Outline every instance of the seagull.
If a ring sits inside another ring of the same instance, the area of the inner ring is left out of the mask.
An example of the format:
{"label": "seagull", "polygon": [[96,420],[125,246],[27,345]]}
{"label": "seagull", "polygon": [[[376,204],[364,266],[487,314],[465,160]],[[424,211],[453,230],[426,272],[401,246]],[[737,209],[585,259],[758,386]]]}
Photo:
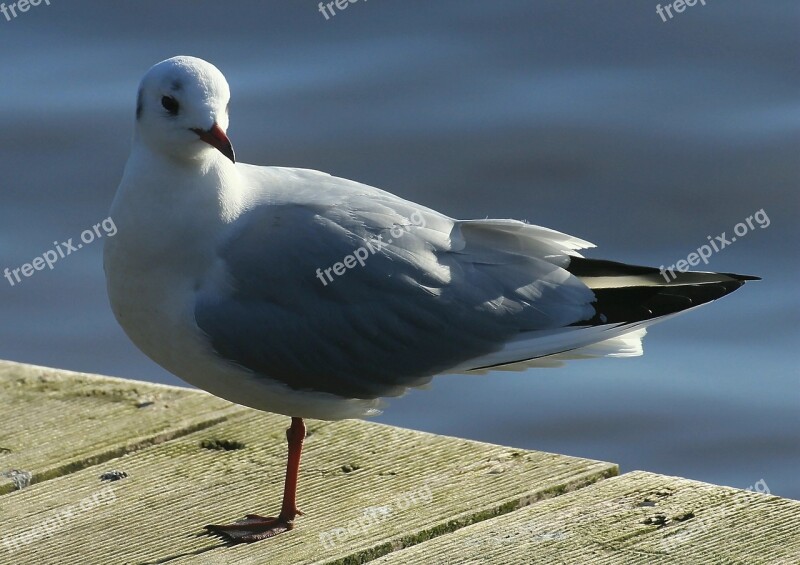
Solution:
{"label": "seagull", "polygon": [[187,382],[234,403],[289,416],[287,464],[282,505],[277,516],[249,515],[230,524],[205,526],[209,532],[236,542],[254,542],[291,530],[301,512],[295,503],[306,418],[334,420],[378,415],[386,399],[427,384],[434,376],[557,366],[573,358],[638,356],[647,326],[722,297],[757,277],[728,273],[678,272],[583,257],[579,252],[595,245],[558,231],[511,219],[458,220],[380,189],[313,170],[238,163],[228,134],[230,89],[218,68],[200,58],[177,56],[154,65],[143,77],[138,91],[132,149],[111,208],[118,234],[105,240],[104,263],[109,300],[116,319],[133,343],[155,362]]}

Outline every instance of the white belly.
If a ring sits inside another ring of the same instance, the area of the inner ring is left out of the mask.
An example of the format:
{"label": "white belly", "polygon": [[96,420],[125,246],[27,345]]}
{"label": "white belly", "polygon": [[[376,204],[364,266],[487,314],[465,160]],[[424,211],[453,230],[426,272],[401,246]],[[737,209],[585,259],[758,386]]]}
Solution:
{"label": "white belly", "polygon": [[124,232],[125,220],[114,220],[119,227],[118,236],[106,242],[105,267],[109,299],[116,318],[128,336],[141,351],[164,368],[184,380],[215,395],[236,403],[258,409],[287,415],[328,420],[359,417],[376,413],[376,401],[346,399],[325,393],[299,392],[265,375],[257,375],[219,357],[213,349],[208,338],[196,324],[194,310],[198,290],[224,277],[224,264],[208,259],[186,257],[186,250],[176,250],[174,257],[165,256],[162,249],[157,260],[138,247],[148,245],[147,238],[131,238]]}
{"label": "white belly", "polygon": [[113,312],[126,333],[138,348],[162,367],[189,383],[230,401],[258,409],[292,416],[325,419],[351,418],[374,414],[378,401],[341,398],[330,394],[298,391],[266,375],[254,373],[220,357],[196,322],[194,312],[198,292],[228,292],[226,264],[216,255],[216,249],[227,230],[235,228],[236,219],[243,208],[243,188],[235,168],[225,159],[201,177],[189,177],[165,161],[154,159],[146,153],[131,156],[110,212],[118,229],[115,237],[105,239],[104,259],[108,292]]}

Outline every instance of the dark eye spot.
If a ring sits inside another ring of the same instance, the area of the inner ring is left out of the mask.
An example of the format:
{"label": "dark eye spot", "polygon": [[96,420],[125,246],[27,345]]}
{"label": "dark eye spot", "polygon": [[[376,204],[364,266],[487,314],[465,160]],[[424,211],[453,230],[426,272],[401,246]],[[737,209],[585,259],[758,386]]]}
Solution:
{"label": "dark eye spot", "polygon": [[179,110],[179,105],[178,101],[174,98],[170,96],[163,96],[161,100],[161,104],[168,113],[173,116],[178,114]]}

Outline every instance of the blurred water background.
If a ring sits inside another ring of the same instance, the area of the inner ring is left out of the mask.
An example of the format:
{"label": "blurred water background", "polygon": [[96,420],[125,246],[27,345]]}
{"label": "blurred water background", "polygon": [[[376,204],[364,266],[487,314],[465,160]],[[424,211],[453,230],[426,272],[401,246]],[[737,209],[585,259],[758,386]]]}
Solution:
{"label": "blurred water background", "polygon": [[[707,2],[662,21],[653,1],[359,1],[326,20],[312,0],[214,2],[193,0],[115,2],[51,0],[8,21],[0,15],[0,163],[0,269],[18,267],[105,218],[128,153],[138,80],[152,64],[175,54],[190,54],[210,60],[226,74],[233,92],[230,133],[241,162],[315,168],[378,186],[456,217],[513,217],[556,228],[597,243],[590,256],[651,265],[672,264],[762,208],[771,222],[765,229],[758,226],[710,259],[709,269],[762,275],[764,279],[715,304],[651,329],[643,358],[576,362],[559,369],[436,379],[431,388],[392,402],[378,421],[484,441],[618,462],[624,470],[643,469],[744,488],[764,479],[773,493],[800,499],[800,372],[798,368],[798,186],[800,179],[800,6],[793,0]],[[182,383],[137,352],[114,321],[106,301],[99,240],[14,286],[0,278],[0,358],[172,384]]]}

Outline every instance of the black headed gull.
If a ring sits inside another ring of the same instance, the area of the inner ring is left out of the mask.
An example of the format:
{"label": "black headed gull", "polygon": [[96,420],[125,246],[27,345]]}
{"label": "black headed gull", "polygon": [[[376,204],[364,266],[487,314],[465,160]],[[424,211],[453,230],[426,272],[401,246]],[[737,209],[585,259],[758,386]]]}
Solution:
{"label": "black headed gull", "polygon": [[377,414],[382,397],[398,396],[440,374],[547,366],[582,357],[639,355],[646,326],[729,293],[755,277],[702,272],[679,273],[669,282],[657,269],[584,258],[577,251],[594,245],[569,235],[514,220],[457,220],[373,187],[312,170],[238,164],[227,135],[229,87],[220,70],[202,59],[180,56],[155,64],[143,78],[138,93],[133,145],[111,212],[119,233],[105,242],[105,268],[109,297],[116,318],[132,341],[150,358],[182,379],[232,402],[292,417],[283,504],[277,517],[250,516],[231,525],[206,527],[237,541],[255,541],[291,529],[297,516],[296,489],[306,418],[333,420]]}

